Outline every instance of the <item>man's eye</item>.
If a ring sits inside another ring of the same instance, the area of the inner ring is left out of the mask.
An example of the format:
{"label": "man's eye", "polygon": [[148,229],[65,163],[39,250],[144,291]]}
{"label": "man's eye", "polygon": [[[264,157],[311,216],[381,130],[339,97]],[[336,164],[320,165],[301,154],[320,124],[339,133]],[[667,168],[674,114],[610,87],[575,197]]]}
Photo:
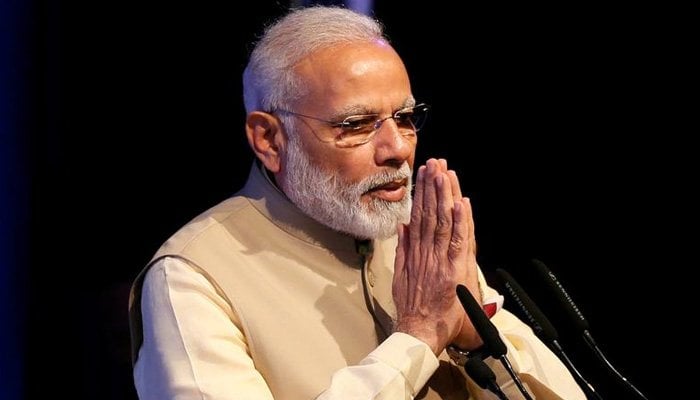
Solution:
{"label": "man's eye", "polygon": [[407,111],[403,112],[399,112],[395,114],[395,118],[396,122],[400,124],[405,123],[411,123],[413,119],[413,111]]}
{"label": "man's eye", "polygon": [[370,116],[360,116],[356,117],[350,117],[345,119],[343,123],[343,129],[349,131],[359,131],[364,130],[369,128],[373,128],[376,117]]}

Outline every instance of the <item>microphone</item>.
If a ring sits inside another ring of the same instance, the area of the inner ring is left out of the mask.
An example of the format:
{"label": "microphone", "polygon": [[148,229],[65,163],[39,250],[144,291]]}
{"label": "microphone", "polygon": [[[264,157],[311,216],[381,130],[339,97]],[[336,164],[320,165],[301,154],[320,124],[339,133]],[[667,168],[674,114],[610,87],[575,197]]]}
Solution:
{"label": "microphone", "polygon": [[497,396],[499,400],[508,400],[508,398],[497,383],[496,381],[496,377],[493,371],[479,356],[473,356],[468,358],[464,366],[466,372],[481,388],[489,390]]}
{"label": "microphone", "polygon": [[591,397],[602,400],[602,398],[595,389],[581,374],[576,368],[563,349],[558,341],[558,333],[547,317],[542,312],[539,308],[509,273],[499,267],[496,271],[502,279],[506,289],[511,296],[520,307],[534,332],[537,337],[550,347],[553,351],[564,363],[589,398]]}
{"label": "microphone", "polygon": [[587,321],[568,293],[556,277],[546,265],[542,261],[532,258],[531,262],[537,270],[546,283],[551,293],[555,296],[576,329],[576,330],[582,334],[585,341],[610,372],[618,378],[629,389],[642,399],[647,400],[647,397],[616,369],[606,357],[597,345],[589,330],[589,325]]}
{"label": "microphone", "polygon": [[465,286],[459,283],[456,288],[457,296],[482,340],[490,356],[500,361],[503,365],[526,400],[534,400],[524,386],[520,378],[515,372],[506,355],[507,349],[500,337],[497,329],[486,315],[483,309]]}

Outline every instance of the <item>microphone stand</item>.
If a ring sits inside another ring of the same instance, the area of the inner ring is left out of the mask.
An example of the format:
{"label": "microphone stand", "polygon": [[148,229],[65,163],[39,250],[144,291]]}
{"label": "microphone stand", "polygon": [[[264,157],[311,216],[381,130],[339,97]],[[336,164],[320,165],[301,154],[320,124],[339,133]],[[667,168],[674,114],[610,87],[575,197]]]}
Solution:
{"label": "microphone stand", "polygon": [[537,259],[532,259],[531,263],[536,269],[547,285],[551,292],[559,301],[559,303],[577,330],[581,332],[586,343],[594,352],[595,354],[612,373],[639,397],[644,400],[648,400],[646,396],[639,390],[618,371],[604,355],[595,342],[589,330],[589,324],[578,307],[553,272],[541,261]]}
{"label": "microphone stand", "polygon": [[498,358],[504,366],[508,373],[511,377],[515,383],[521,393],[522,393],[526,400],[533,400],[529,393],[524,386],[523,382],[520,378],[515,372],[507,357],[503,355]]}
{"label": "microphone stand", "polygon": [[533,400],[520,378],[515,372],[506,355],[507,349],[505,345],[500,337],[497,329],[486,315],[482,307],[464,285],[458,284],[456,290],[458,298],[473,324],[479,335],[482,339],[490,355],[501,362],[526,400]]}
{"label": "microphone stand", "polygon": [[557,340],[552,340],[549,347],[553,350],[558,357],[562,360],[586,394],[588,398],[592,398],[598,400],[602,400],[602,398],[592,385],[587,381],[577,369],[573,363],[567,355]]}
{"label": "microphone stand", "polygon": [[614,374],[630,389],[637,395],[642,399],[647,400],[647,397],[616,369],[604,355],[595,342],[589,331],[585,330],[583,334],[584,339],[589,346],[594,352],[598,358],[602,361],[609,370]]}
{"label": "microphone stand", "polygon": [[475,355],[468,358],[464,366],[464,368],[468,375],[483,389],[489,390],[497,396],[499,400],[509,400],[498,384],[497,385],[495,374],[479,355]]}
{"label": "microphone stand", "polygon": [[588,382],[576,368],[561,346],[558,341],[558,333],[549,320],[514,278],[505,270],[498,268],[497,271],[503,281],[505,288],[522,310],[536,336],[542,340],[560,359],[565,365],[589,399],[602,400],[602,398],[592,385]]}

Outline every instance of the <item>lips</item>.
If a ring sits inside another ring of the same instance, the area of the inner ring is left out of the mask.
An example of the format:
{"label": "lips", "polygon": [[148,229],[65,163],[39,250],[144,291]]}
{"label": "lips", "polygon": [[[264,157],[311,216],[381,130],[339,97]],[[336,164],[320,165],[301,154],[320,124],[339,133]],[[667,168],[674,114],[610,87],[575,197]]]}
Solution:
{"label": "lips", "polygon": [[369,194],[387,201],[399,201],[403,199],[405,195],[407,184],[407,180],[405,177],[404,179],[396,180],[385,183],[379,186],[374,187],[367,192]]}
{"label": "lips", "polygon": [[385,190],[394,190],[405,187],[407,183],[407,179],[400,179],[402,180],[398,180],[386,183],[378,187],[373,188],[372,190],[378,190],[376,189]]}
{"label": "lips", "polygon": [[368,192],[376,191],[381,190],[395,190],[406,187],[407,181],[407,179],[399,179],[401,180],[397,180],[385,183],[381,185],[370,189]]}

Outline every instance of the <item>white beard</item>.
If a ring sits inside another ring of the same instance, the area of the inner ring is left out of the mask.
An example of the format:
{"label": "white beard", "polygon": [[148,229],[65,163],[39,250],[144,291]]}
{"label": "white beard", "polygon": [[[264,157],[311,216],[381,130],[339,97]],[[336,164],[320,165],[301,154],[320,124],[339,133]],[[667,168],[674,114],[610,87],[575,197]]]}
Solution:
{"label": "white beard", "polygon": [[[312,164],[296,135],[291,134],[289,140],[286,161],[286,194],[303,212],[319,222],[335,230],[349,234],[358,239],[384,239],[396,234],[399,223],[408,223],[410,219],[412,178],[409,163],[404,163],[400,169],[388,171],[368,177],[357,183],[344,182],[341,177],[331,172],[326,172],[316,165]],[[396,203],[372,197],[369,203],[361,203],[361,196],[372,188],[400,179],[407,179],[406,196]]]}

